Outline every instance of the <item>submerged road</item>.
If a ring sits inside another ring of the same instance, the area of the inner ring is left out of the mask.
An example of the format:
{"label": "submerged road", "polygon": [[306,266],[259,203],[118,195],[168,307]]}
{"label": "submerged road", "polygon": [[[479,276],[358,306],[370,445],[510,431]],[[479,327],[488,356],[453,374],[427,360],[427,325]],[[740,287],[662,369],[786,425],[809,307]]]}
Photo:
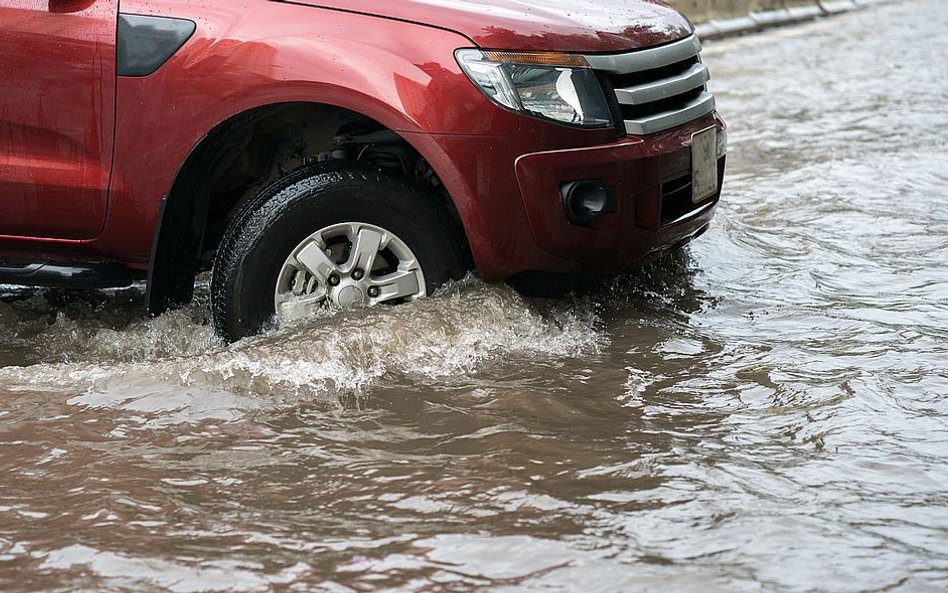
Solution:
{"label": "submerged road", "polygon": [[716,225],[683,255],[673,256],[594,295],[561,302],[529,302],[509,289],[466,280],[443,296],[393,309],[340,314],[223,348],[212,338],[205,302],[155,320],[144,319],[137,290],[71,295],[56,292],[6,293],[0,300],[0,591],[484,591],[865,592],[935,593],[948,587],[948,2],[919,0],[895,3],[805,25],[710,45],[706,54],[721,109],[731,124],[730,175]]}

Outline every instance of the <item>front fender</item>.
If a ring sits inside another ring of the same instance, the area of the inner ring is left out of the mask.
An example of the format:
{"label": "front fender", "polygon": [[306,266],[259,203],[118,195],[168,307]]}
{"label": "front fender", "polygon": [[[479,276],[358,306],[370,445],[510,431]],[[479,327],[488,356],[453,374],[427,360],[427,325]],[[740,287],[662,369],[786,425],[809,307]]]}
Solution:
{"label": "front fender", "polygon": [[371,118],[393,130],[409,134],[508,135],[518,129],[518,117],[492,105],[462,73],[454,58],[454,50],[474,44],[457,33],[410,23],[357,14],[260,0],[222,4],[211,0],[167,0],[158,4],[137,0],[123,0],[123,12],[185,18],[197,22],[197,31],[181,50],[152,75],[141,78],[119,78],[115,154],[107,224],[98,242],[99,249],[133,265],[147,262],[161,199],[167,194],[190,151],[214,128],[235,116],[261,106],[298,101],[326,104],[345,108]]}

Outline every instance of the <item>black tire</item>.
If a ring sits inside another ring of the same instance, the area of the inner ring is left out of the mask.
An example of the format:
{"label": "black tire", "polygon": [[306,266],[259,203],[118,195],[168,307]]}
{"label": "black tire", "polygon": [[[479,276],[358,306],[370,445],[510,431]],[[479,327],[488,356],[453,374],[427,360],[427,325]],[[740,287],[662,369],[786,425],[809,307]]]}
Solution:
{"label": "black tire", "polygon": [[244,204],[229,224],[215,257],[211,289],[211,301],[216,332],[226,341],[232,342],[259,332],[274,316],[274,291],[281,268],[292,251],[311,234],[329,226],[346,222],[361,222],[384,228],[408,244],[421,266],[429,295],[447,280],[460,278],[467,269],[466,251],[459,226],[435,197],[407,181],[378,170],[351,165],[326,164],[305,167],[263,189]]}

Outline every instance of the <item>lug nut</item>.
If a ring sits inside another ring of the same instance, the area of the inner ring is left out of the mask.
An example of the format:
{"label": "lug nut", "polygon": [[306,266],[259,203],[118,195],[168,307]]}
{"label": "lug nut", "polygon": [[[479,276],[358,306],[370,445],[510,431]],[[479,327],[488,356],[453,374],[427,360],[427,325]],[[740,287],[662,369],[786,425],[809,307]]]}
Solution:
{"label": "lug nut", "polygon": [[339,285],[341,281],[339,276],[335,274],[333,274],[329,276],[328,281],[329,285],[334,287]]}
{"label": "lug nut", "polygon": [[357,269],[352,272],[352,278],[356,280],[361,280],[365,275],[364,271],[360,269]]}
{"label": "lug nut", "polygon": [[380,288],[376,286],[373,286],[369,288],[367,292],[369,297],[374,298],[375,298],[379,297],[381,292]]}

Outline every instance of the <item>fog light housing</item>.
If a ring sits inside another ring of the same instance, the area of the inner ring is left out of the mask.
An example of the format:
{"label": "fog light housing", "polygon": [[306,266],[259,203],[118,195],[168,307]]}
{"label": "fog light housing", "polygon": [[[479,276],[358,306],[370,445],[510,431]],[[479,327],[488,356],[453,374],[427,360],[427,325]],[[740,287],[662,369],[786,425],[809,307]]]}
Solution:
{"label": "fog light housing", "polygon": [[617,193],[615,188],[607,185],[600,181],[573,181],[562,184],[561,193],[566,216],[570,222],[580,225],[588,225],[604,214],[616,212],[617,206]]}

